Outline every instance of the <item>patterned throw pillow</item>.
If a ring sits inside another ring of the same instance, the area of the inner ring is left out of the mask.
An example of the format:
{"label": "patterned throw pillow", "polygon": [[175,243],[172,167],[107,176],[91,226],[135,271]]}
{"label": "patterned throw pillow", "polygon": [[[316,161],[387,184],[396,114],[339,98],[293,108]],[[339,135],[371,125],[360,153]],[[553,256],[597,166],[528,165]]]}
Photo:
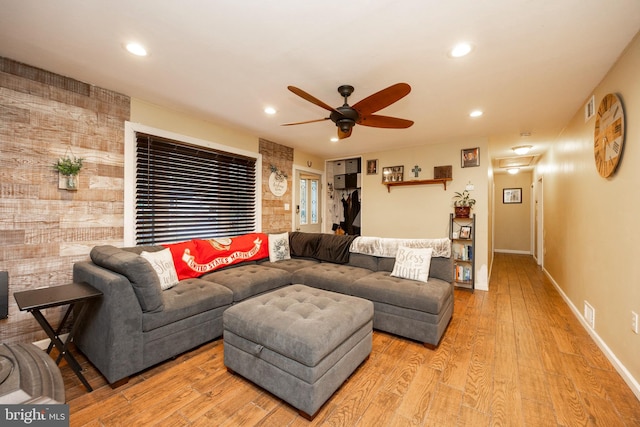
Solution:
{"label": "patterned throw pillow", "polygon": [[270,262],[274,262],[284,260],[291,259],[290,253],[289,242],[289,237],[287,232],[279,234],[269,234],[269,258]]}
{"label": "patterned throw pillow", "polygon": [[401,246],[398,249],[393,270],[391,276],[420,281],[424,282],[428,282],[428,277],[433,249],[431,248],[412,248]]}
{"label": "patterned throw pillow", "polygon": [[144,251],[139,254],[149,262],[156,272],[160,281],[161,289],[166,290],[174,286],[179,282],[170,249],[165,249],[155,252],[148,252]]}

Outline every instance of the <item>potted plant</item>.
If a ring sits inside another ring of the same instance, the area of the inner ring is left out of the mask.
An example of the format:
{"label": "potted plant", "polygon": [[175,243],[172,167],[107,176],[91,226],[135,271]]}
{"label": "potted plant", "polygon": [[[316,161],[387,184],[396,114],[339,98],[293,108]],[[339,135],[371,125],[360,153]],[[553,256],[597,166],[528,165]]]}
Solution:
{"label": "potted plant", "polygon": [[81,169],[83,165],[83,158],[76,158],[75,156],[71,157],[67,155],[67,156],[61,158],[54,164],[54,168],[62,175],[66,177],[66,189],[77,189],[77,176]]}
{"label": "potted plant", "polygon": [[470,193],[466,190],[462,192],[455,192],[454,198],[453,196],[455,215],[458,218],[468,218],[470,215],[470,211],[473,206],[476,202],[476,200],[470,197]]}

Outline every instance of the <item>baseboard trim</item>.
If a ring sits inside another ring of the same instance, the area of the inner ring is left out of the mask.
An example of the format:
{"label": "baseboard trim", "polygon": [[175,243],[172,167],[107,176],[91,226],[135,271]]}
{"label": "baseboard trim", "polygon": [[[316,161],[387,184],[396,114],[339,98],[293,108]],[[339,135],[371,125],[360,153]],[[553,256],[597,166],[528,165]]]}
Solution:
{"label": "baseboard trim", "polygon": [[531,255],[533,254],[529,251],[514,250],[506,249],[495,249],[494,252],[503,253],[514,254]]}
{"label": "baseboard trim", "polygon": [[625,382],[630,388],[638,400],[640,400],[640,384],[633,376],[616,356],[614,352],[610,349],[601,337],[588,325],[580,311],[573,303],[546,269],[543,269],[544,273],[549,279],[567,304],[571,309],[574,315],[583,327],[594,340],[596,344],[603,352],[607,358],[612,364],[616,370],[622,377]]}

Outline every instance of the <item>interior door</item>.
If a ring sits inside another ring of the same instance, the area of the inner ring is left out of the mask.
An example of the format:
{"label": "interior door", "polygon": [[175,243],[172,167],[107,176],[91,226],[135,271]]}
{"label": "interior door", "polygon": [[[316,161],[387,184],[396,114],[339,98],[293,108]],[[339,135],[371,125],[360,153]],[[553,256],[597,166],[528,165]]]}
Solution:
{"label": "interior door", "polygon": [[296,173],[296,184],[295,219],[295,228],[297,231],[310,232],[321,232],[322,217],[321,215],[322,211],[320,194],[321,188],[321,176],[313,173],[298,170]]}

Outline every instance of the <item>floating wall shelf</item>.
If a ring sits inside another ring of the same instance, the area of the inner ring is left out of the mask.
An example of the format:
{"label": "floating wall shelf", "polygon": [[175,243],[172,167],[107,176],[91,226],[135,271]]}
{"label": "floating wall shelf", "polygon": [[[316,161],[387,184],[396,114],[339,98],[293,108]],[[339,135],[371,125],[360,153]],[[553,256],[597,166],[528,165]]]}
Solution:
{"label": "floating wall shelf", "polygon": [[446,186],[447,181],[452,181],[452,178],[438,178],[440,179],[420,180],[414,180],[397,182],[383,183],[383,185],[386,185],[388,189],[388,192],[390,192],[390,188],[394,186],[422,185],[441,184],[444,186],[444,190],[446,191]]}

